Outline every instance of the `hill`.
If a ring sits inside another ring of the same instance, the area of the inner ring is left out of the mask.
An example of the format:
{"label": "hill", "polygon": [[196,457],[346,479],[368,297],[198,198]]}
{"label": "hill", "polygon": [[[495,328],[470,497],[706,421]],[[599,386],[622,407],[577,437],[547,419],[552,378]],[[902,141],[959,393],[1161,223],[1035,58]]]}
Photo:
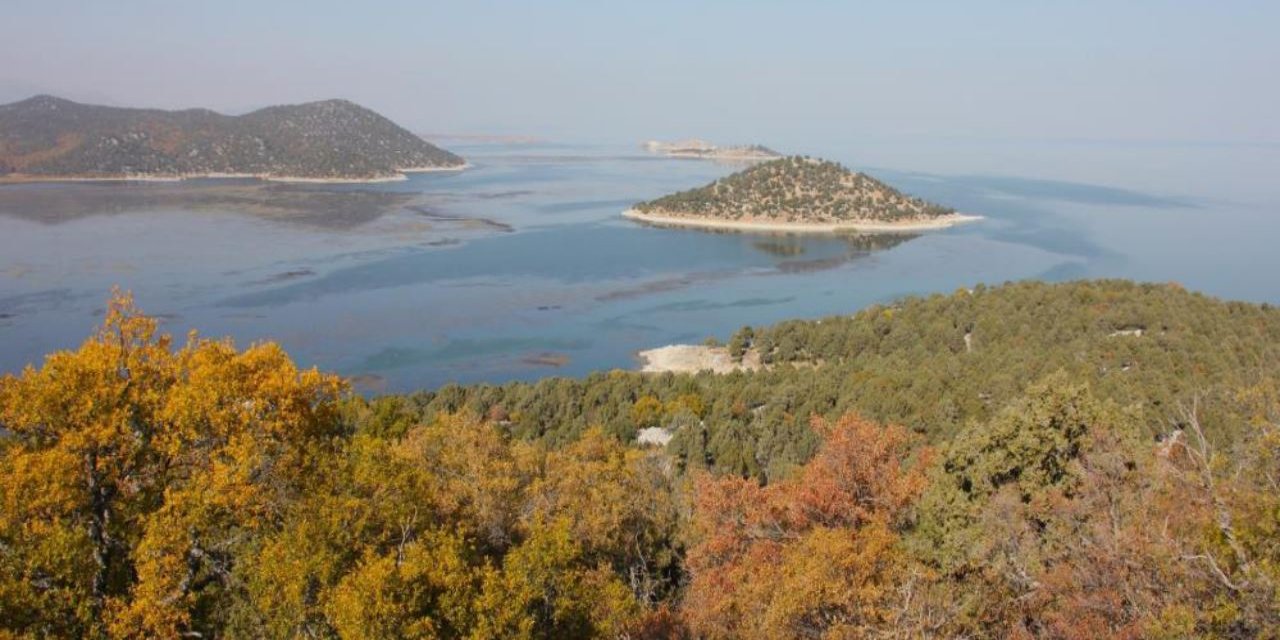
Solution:
{"label": "hill", "polygon": [[1271,638],[1280,626],[1280,489],[1280,312],[1270,306],[1221,301],[1170,286],[1104,281],[981,287],[871,307],[853,315],[740,331],[728,350],[761,358],[761,371],[691,375],[615,372],[526,384],[451,386],[413,396],[355,397],[340,378],[295,365],[277,344],[260,342],[241,352],[229,341],[191,336],[181,348],[121,296],[110,302],[101,330],[76,351],[63,351],[0,382],[0,633],[6,637],[248,637],[651,638]]}
{"label": "hill", "polygon": [[265,108],[238,116],[228,116],[204,109],[173,111],[95,106],[43,95],[0,107],[0,179],[94,179],[250,176],[263,178],[353,181],[396,179],[405,171],[462,168],[464,159],[430,144],[373,111],[341,99]]}
{"label": "hill", "polygon": [[[1138,284],[1122,281],[1088,281],[1059,284],[1026,282],[902,300],[866,308],[850,316],[788,321],[767,327],[744,328],[727,343],[731,353],[759,370],[729,374],[676,375],[610,372],[579,379],[549,378],[533,383],[446,387],[405,398],[420,419],[465,410],[484,416],[497,409],[512,416],[509,428],[522,437],[569,441],[596,424],[627,440],[649,425],[669,427],[677,435],[668,451],[723,472],[769,478],[806,459],[815,441],[806,421],[809,415],[836,416],[851,409],[871,419],[901,424],[935,442],[947,442],[973,420],[982,421],[1025,391],[1029,383],[1062,369],[1107,399],[1163,413],[1201,393],[1217,398],[1199,402],[1209,431],[1228,439],[1245,419],[1230,408],[1232,391],[1268,379],[1280,380],[1280,311],[1273,307],[1222,301],[1170,285]],[[700,426],[686,431],[677,405],[682,394],[698,395]],[[640,418],[632,404],[652,396],[663,417]]]}
{"label": "hill", "polygon": [[875,231],[934,228],[968,220],[951,209],[907,195],[865,174],[852,171],[834,162],[798,156],[791,156],[762,163],[698,188],[680,192],[635,205],[627,214],[631,217],[652,223],[711,227],[833,231],[845,229]]}

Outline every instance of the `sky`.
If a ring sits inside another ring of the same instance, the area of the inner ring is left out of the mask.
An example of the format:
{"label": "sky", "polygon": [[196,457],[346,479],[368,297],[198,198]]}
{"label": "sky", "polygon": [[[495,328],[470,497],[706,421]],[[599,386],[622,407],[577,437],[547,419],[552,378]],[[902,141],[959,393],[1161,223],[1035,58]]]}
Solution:
{"label": "sky", "polygon": [[[560,139],[622,142],[691,136],[821,150],[827,145],[860,144],[891,164],[913,161],[902,148],[961,148],[974,143],[1012,147],[1036,143],[1264,148],[1280,147],[1280,37],[1280,2],[1235,0],[1154,2],[1141,0],[873,2],[629,1],[432,2],[150,1],[92,2],[0,0],[0,102],[40,93],[124,106],[203,107],[235,113],[266,105],[341,97],[366,105],[418,132],[528,134]],[[947,166],[962,169],[956,152]]]}

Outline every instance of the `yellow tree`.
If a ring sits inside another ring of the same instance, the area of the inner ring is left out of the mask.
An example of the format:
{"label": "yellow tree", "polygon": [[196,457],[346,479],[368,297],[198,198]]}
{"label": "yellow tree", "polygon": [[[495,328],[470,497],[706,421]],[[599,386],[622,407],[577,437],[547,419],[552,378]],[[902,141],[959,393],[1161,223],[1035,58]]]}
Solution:
{"label": "yellow tree", "polygon": [[477,604],[478,622],[470,637],[480,640],[552,638],[575,638],[626,637],[627,633],[639,620],[642,613],[641,606],[618,576],[605,565],[593,567],[584,556],[582,545],[574,541],[568,521],[562,519],[552,522],[534,524],[528,537],[503,558],[501,569],[488,572]]}
{"label": "yellow tree", "polygon": [[159,501],[172,463],[155,445],[165,434],[160,418],[165,402],[162,390],[173,385],[179,376],[166,337],[156,337],[155,322],[135,314],[128,296],[117,296],[111,303],[102,329],[77,351],[52,354],[40,369],[29,367],[20,375],[0,379],[0,424],[12,434],[0,470],[0,489],[3,493],[2,526],[6,555],[1,619],[15,631],[75,635],[99,634],[107,598],[126,594],[131,573],[128,552],[140,535],[143,520]]}
{"label": "yellow tree", "polygon": [[475,624],[473,604],[479,595],[479,584],[485,572],[470,560],[470,553],[463,541],[456,535],[428,532],[381,555],[368,551],[356,568],[347,574],[327,596],[327,617],[341,638],[462,638]]}
{"label": "yellow tree", "polygon": [[520,500],[534,470],[528,445],[510,443],[496,428],[466,416],[443,416],[429,424],[413,427],[397,440],[360,434],[351,439],[342,458],[317,480],[312,494],[298,502],[279,530],[270,534],[243,561],[249,617],[260,625],[244,635],[297,636],[338,634],[343,637],[459,637],[474,627],[474,602],[490,556],[501,557],[519,536]]}
{"label": "yellow tree", "polygon": [[547,454],[544,473],[529,488],[529,511],[534,522],[563,518],[568,522],[574,539],[582,545],[584,553],[594,561],[606,563],[626,579],[634,594],[645,603],[652,604],[668,594],[662,591],[672,583],[678,560],[674,542],[677,536],[678,515],[670,479],[664,469],[664,458],[625,445],[607,436],[600,429],[590,429],[577,441]]}
{"label": "yellow tree", "polygon": [[267,343],[239,353],[229,342],[204,340],[192,335],[184,348],[174,351],[169,336],[158,334],[155,321],[138,313],[128,295],[118,294],[111,300],[102,329],[77,350],[52,354],[42,366],[0,379],[0,423],[11,435],[0,456],[0,538],[6,550],[0,569],[0,625],[13,632],[46,635],[101,636],[112,630],[121,634],[173,635],[199,624],[190,615],[201,595],[225,588],[231,560],[228,529],[268,526],[298,489],[298,483],[342,427],[335,407],[345,388],[339,378],[297,369],[279,347]]}

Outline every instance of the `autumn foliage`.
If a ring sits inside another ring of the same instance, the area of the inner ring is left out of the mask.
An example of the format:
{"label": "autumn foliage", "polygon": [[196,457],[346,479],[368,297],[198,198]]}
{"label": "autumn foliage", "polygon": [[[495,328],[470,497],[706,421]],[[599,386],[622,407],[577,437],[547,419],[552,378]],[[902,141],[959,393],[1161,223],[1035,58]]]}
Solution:
{"label": "autumn foliage", "polygon": [[261,530],[280,518],[285,505],[304,490],[303,482],[340,433],[336,402],[346,386],[338,377],[297,369],[278,346],[265,343],[240,352],[226,342],[191,337],[182,349],[172,350],[169,337],[157,335],[155,322],[135,312],[128,296],[113,300],[101,331],[77,351],[53,354],[43,366],[0,382],[0,423],[14,435],[5,448],[0,487],[3,508],[4,586],[0,596],[8,626],[40,635],[74,636],[99,635],[109,628],[115,635],[170,635],[189,625],[202,583],[227,570],[229,539]]}
{"label": "autumn foliage", "polygon": [[[687,452],[708,451],[737,430],[707,428],[717,414],[689,380],[665,400],[636,390],[591,400],[615,404],[639,423],[676,430],[682,453],[637,447],[616,423],[586,428],[569,437],[549,427],[526,432],[527,418],[504,408],[414,416],[399,398],[373,402],[351,395],[341,378],[297,367],[274,343],[241,348],[192,334],[180,347],[121,295],[111,304],[101,330],[76,350],[50,355],[42,366],[0,379],[0,638],[593,638],[1278,638],[1280,617],[1280,385],[1271,377],[1215,391],[1216,416],[1240,416],[1239,424],[1203,426],[1199,394],[1176,406],[1105,401],[1072,375],[1060,371],[1030,383],[1018,397],[931,447],[913,430],[860,418],[813,419],[802,438],[815,446],[802,465],[767,464],[764,443],[710,469]],[[759,416],[780,434],[798,434],[795,415],[773,420],[736,397],[734,414]]]}
{"label": "autumn foliage", "polygon": [[698,482],[692,528],[697,543],[688,554],[690,582],[685,602],[686,616],[693,631],[710,638],[848,637],[897,624],[904,613],[902,590],[910,572],[899,539],[913,501],[923,489],[928,451],[913,450],[911,437],[902,427],[883,427],[850,415],[832,424],[817,420],[813,426],[825,440],[814,459],[792,478],[764,487],[750,480],[704,476]]}

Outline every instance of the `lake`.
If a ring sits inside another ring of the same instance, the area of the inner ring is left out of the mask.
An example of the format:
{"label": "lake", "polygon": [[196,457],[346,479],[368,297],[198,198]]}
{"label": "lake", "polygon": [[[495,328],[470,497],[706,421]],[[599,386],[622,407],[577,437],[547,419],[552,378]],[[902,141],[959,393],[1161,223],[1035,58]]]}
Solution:
{"label": "lake", "polygon": [[636,366],[635,351],[668,344],[727,338],[738,326],[845,313],[897,297],[1028,278],[1055,280],[1102,277],[1174,282],[1221,297],[1280,303],[1280,217],[1268,198],[1236,198],[1188,182],[1173,195],[1110,185],[983,175],[932,174],[866,169],[900,189],[987,218],[981,222],[915,236],[826,237],[753,235],[642,227],[618,216],[630,203],[703,184],[740,166],[646,156],[631,147],[539,145],[455,146],[475,167],[462,173],[413,174],[408,181],[369,185],[276,185],[248,181],[0,186],[0,371],[13,372],[54,350],[75,347],[96,328],[113,285],[132,290],[144,310],[161,318],[166,332],[232,336],[240,343],[279,340],[299,363],[347,374],[366,392],[402,391],[456,382],[495,382]]}

